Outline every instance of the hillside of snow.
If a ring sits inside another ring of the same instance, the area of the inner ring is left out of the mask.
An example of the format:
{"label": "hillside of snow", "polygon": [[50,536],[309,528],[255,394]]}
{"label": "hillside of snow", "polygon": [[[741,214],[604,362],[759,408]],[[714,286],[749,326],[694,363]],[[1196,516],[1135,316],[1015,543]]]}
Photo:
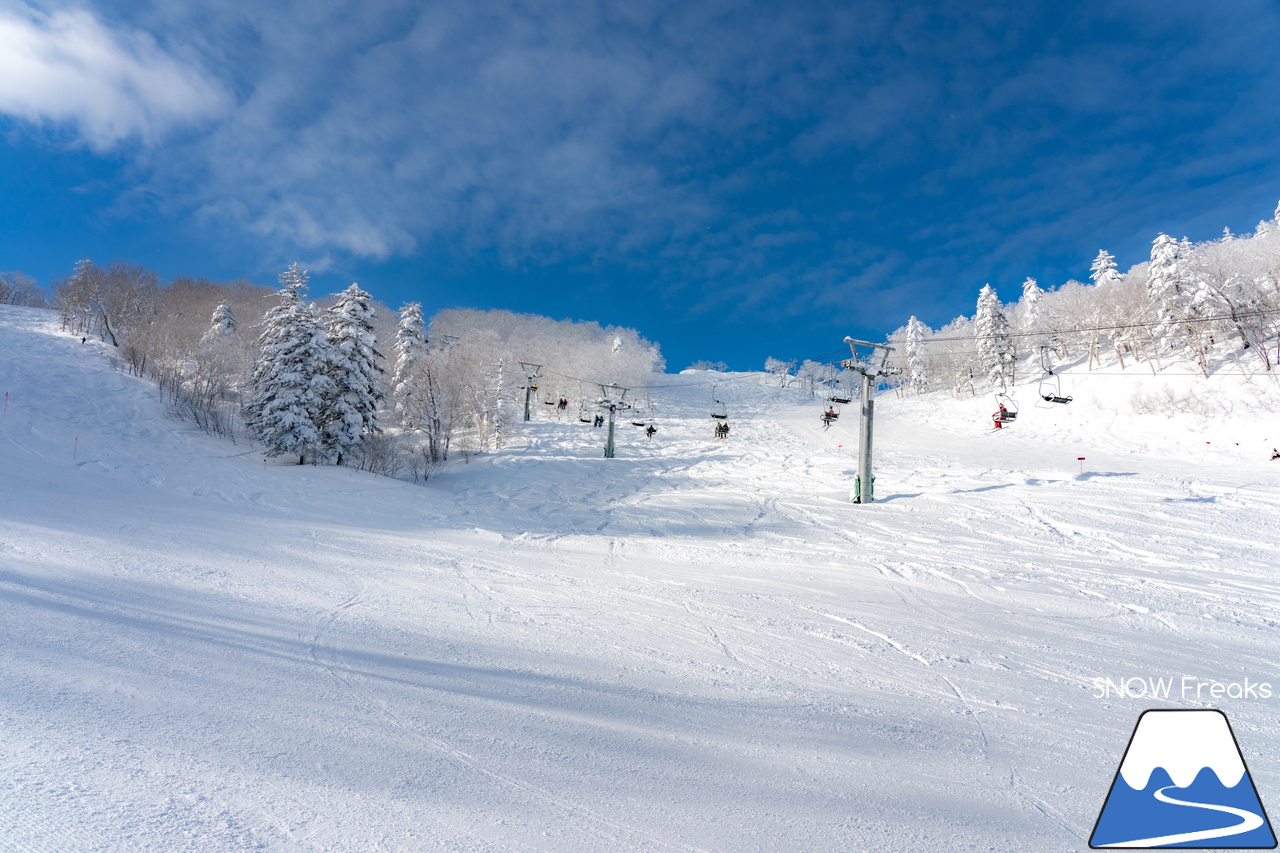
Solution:
{"label": "hillside of snow", "polygon": [[[339,468],[289,465],[167,419],[150,384],[115,370],[110,352],[59,331],[55,313],[0,306],[0,472],[0,849],[7,851],[842,851],[1083,850],[1139,714],[1148,707],[1218,707],[1228,714],[1264,804],[1280,800],[1279,467],[1274,380],[1223,372],[1210,381],[1138,368],[1063,372],[1071,405],[1037,408],[1035,376],[1018,389],[1019,419],[1009,430],[990,430],[993,397],[880,397],[876,411],[876,504],[850,504],[856,457],[856,404],[828,431],[820,430],[818,401],[747,378],[693,373],[662,377],[651,390],[659,431],[652,441],[624,420],[615,459],[602,459],[603,430],[544,418],[517,426],[509,446],[417,485]],[[1114,694],[1094,680],[1169,679],[1168,699]],[[711,382],[730,413],[730,439],[712,439]],[[1149,414],[1134,413],[1133,397],[1166,399]],[[1230,689],[1269,682],[1268,696]]]}

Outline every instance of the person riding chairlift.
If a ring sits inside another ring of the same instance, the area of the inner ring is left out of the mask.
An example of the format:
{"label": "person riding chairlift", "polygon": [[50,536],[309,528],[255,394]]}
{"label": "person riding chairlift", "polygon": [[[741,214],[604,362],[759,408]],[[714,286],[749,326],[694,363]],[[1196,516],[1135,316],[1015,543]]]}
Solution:
{"label": "person riding chairlift", "polygon": [[995,429],[1001,429],[1004,422],[1009,420],[1009,413],[1006,407],[1003,403],[1000,403],[998,410],[992,415]]}
{"label": "person riding chairlift", "polygon": [[1270,458],[1274,460],[1280,459],[1280,449],[1273,448],[1272,454]]}

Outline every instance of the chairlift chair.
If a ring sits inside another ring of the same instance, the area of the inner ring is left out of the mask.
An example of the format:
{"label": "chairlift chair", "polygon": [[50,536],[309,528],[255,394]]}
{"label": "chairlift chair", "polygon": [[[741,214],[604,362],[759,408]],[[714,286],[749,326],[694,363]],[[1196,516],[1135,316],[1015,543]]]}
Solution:
{"label": "chairlift chair", "polygon": [[994,423],[999,427],[1017,420],[1018,408],[1016,402],[1006,393],[1002,392],[995,395],[998,407],[996,412],[992,416]]}
{"label": "chairlift chair", "polygon": [[1061,384],[1061,377],[1054,372],[1048,363],[1047,346],[1041,346],[1041,366],[1047,373],[1040,381],[1038,388],[1038,394],[1043,401],[1052,404],[1066,404],[1071,402],[1074,397],[1062,395]]}
{"label": "chairlift chair", "polygon": [[713,401],[711,408],[710,416],[714,419],[721,420],[727,420],[727,410],[724,403],[716,398],[715,393],[715,386],[713,386],[713,391],[712,395]]}
{"label": "chairlift chair", "polygon": [[1059,379],[1056,375],[1051,378],[1055,381],[1051,383],[1047,378],[1040,383],[1039,392],[1041,399],[1052,404],[1066,404],[1072,402],[1073,397],[1069,396],[1062,396]]}

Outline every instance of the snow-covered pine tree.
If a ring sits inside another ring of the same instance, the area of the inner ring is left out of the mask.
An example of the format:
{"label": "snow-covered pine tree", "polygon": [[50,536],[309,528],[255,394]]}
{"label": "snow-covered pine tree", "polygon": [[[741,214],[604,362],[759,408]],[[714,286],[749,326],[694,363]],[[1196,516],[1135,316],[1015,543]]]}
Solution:
{"label": "snow-covered pine tree", "polygon": [[249,383],[253,393],[243,409],[245,420],[257,438],[266,446],[268,455],[298,454],[300,465],[320,451],[323,396],[331,381],[322,371],[326,361],[327,342],[318,311],[304,300],[307,287],[307,274],[295,263],[278,278],[283,288],[278,292],[281,303],[267,312],[261,324],[264,328],[260,338],[260,354],[252,369]]}
{"label": "snow-covered pine tree", "polygon": [[1104,250],[1100,250],[1091,267],[1091,279],[1096,286],[1106,286],[1119,281],[1121,277],[1117,270],[1117,265],[1112,255]]}
{"label": "snow-covered pine tree", "polygon": [[1032,331],[1037,328],[1041,319],[1041,313],[1042,307],[1041,300],[1045,292],[1034,278],[1028,276],[1022,286],[1023,291],[1022,302],[1024,331]]}
{"label": "snow-covered pine tree", "polygon": [[1208,376],[1208,341],[1197,318],[1205,297],[1205,288],[1186,281],[1182,270],[1183,260],[1190,252],[1190,246],[1185,240],[1181,243],[1162,233],[1154,240],[1148,272],[1148,290],[1157,314],[1158,324],[1154,331],[1157,336],[1163,336],[1173,348],[1182,347],[1185,353],[1195,360],[1203,375]]}
{"label": "snow-covered pine tree", "polygon": [[376,415],[383,398],[378,375],[385,372],[379,363],[384,357],[377,349],[373,324],[375,313],[371,305],[371,296],[355,283],[340,294],[338,301],[328,312],[325,319],[327,346],[324,371],[331,382],[322,397],[324,416],[321,435],[322,445],[326,452],[335,455],[338,464],[342,463],[343,454],[366,435],[381,432]]}
{"label": "snow-covered pine tree", "polygon": [[409,405],[414,392],[414,375],[418,365],[426,353],[427,342],[424,320],[420,303],[408,303],[401,308],[394,347],[395,364],[391,381],[392,402],[401,427],[407,430],[417,429],[420,425],[420,407]]}
{"label": "snow-covered pine tree", "polygon": [[1017,331],[1025,336],[1029,346],[1037,346],[1047,343],[1056,344],[1050,335],[1041,334],[1051,319],[1044,302],[1045,292],[1034,278],[1027,277],[1022,286],[1023,294],[1015,309],[1015,320]]}
{"label": "snow-covered pine tree", "polygon": [[974,323],[974,331],[980,367],[986,373],[991,384],[1006,387],[1014,382],[1015,349],[1009,323],[995,290],[987,283],[980,292]]}
{"label": "snow-covered pine tree", "polygon": [[1163,334],[1168,332],[1171,323],[1176,322],[1180,313],[1182,290],[1179,278],[1178,263],[1179,247],[1177,241],[1162,232],[1153,242],[1147,280],[1147,290],[1160,320],[1156,333]]}
{"label": "snow-covered pine tree", "polygon": [[226,338],[235,333],[238,323],[228,302],[224,301],[217,306],[212,315],[210,328],[200,341],[205,344],[213,343]]}
{"label": "snow-covered pine tree", "polygon": [[915,394],[922,394],[930,389],[931,379],[923,351],[925,341],[931,333],[925,324],[913,315],[908,322],[905,335],[904,346],[907,369],[907,385]]}
{"label": "snow-covered pine tree", "polygon": [[1274,232],[1280,223],[1280,205],[1278,205],[1273,219],[1260,221],[1254,233],[1254,237],[1262,237]]}

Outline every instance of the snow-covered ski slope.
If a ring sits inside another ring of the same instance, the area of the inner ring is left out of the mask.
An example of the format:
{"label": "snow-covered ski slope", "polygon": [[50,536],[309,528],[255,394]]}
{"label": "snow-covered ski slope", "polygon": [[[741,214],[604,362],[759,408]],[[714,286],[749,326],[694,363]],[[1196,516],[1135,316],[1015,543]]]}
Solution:
{"label": "snow-covered ski slope", "polygon": [[[877,407],[877,504],[851,505],[857,406],[824,433],[817,403],[796,392],[715,376],[733,428],[727,442],[713,440],[707,375],[666,376],[652,394],[660,431],[651,442],[624,420],[615,459],[600,458],[605,432],[571,421],[518,424],[508,453],[478,458],[422,485],[331,468],[264,462],[259,450],[214,439],[166,418],[150,385],[115,370],[104,348],[60,332],[53,313],[0,307],[0,374],[8,397],[0,438],[0,851],[71,851],[1082,851],[1140,711],[1150,707],[1219,707],[1229,715],[1264,804],[1280,803],[1279,462],[1269,463],[1276,386],[1222,377],[1211,388],[1233,411],[1213,421],[1127,413],[1134,388],[1195,380],[1131,370],[1063,376],[1072,405],[1038,410],[1024,385],[1018,424],[996,435],[989,428],[993,399],[881,399]],[[1094,679],[1183,678],[1233,685],[1271,683],[1272,697],[1181,697],[1179,680],[1168,700],[1099,696]]]}

